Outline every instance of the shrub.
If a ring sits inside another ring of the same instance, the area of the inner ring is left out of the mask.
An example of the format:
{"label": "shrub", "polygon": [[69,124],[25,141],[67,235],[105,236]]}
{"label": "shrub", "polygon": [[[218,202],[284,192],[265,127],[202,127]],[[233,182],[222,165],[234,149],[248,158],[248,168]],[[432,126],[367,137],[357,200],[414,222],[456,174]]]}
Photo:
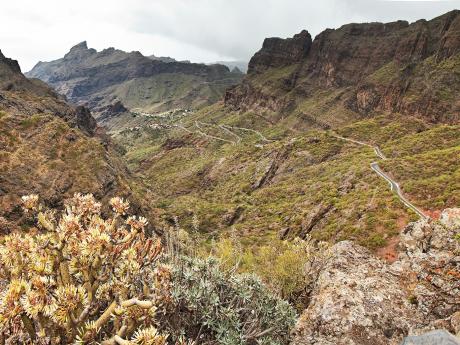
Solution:
{"label": "shrub", "polygon": [[179,329],[185,329],[188,337],[194,339],[200,339],[200,343],[208,343],[210,334],[220,344],[227,345],[250,344],[287,344],[289,340],[289,332],[296,320],[296,314],[294,310],[288,303],[273,295],[254,274],[232,274],[221,270],[218,260],[211,257],[204,259],[182,257],[179,264],[175,265],[171,271],[172,289],[171,294],[176,310],[173,315],[181,315]]}
{"label": "shrub", "polygon": [[27,129],[35,126],[40,121],[41,117],[40,115],[33,115],[23,119],[20,123],[20,125],[25,129]]}
{"label": "shrub", "polygon": [[323,242],[316,242],[309,237],[304,240],[297,238],[292,241],[273,240],[269,245],[264,245],[251,251],[249,250],[243,251],[241,244],[234,239],[222,239],[215,245],[215,255],[223,262],[225,269],[239,269],[243,271],[255,273],[276,292],[284,298],[298,305],[299,309],[303,308],[303,302],[304,298],[308,293],[308,288],[316,276],[319,266],[324,262],[324,258],[328,253],[327,248],[327,244]]}
{"label": "shrub", "polygon": [[154,326],[156,292],[150,285],[156,274],[155,263],[161,250],[160,239],[145,238],[144,228],[147,223],[145,217],[125,216],[130,204],[119,198],[111,199],[114,214],[112,218],[103,219],[100,212],[101,204],[96,202],[92,195],[76,194],[59,216],[56,212],[42,210],[36,195],[22,197],[25,211],[36,215],[38,229],[30,229],[28,233],[14,233],[3,238],[0,247],[1,272],[0,325],[3,336],[2,342],[19,343],[59,344],[80,343],[125,344],[128,338],[134,344],[165,344],[166,336],[159,334]]}
{"label": "shrub", "polygon": [[[0,244],[0,344],[24,343],[43,344],[162,345],[167,343],[179,345],[203,343],[212,344],[288,344],[289,332],[296,319],[295,311],[289,304],[274,295],[254,275],[239,275],[223,270],[216,258],[197,259],[183,255],[182,233],[177,225],[172,235],[165,236],[173,241],[164,250],[160,238],[148,238],[143,232],[147,222],[145,218],[127,215],[130,203],[120,198],[111,198],[112,218],[103,219],[100,205],[92,195],[76,194],[67,204],[63,212],[46,210],[41,206],[37,194],[22,197],[24,211],[36,220],[36,226],[2,237]],[[194,245],[189,238],[185,243]]]}

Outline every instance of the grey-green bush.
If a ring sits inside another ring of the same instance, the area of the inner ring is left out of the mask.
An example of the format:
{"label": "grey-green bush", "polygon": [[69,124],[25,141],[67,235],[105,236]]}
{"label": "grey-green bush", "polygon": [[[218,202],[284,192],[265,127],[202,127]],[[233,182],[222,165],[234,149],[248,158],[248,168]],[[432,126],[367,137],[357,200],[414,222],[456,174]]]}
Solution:
{"label": "grey-green bush", "polygon": [[287,302],[277,297],[265,287],[257,276],[246,274],[241,275],[222,270],[217,259],[211,258],[204,259],[181,257],[171,270],[171,295],[175,311],[172,315],[181,315],[180,319],[176,319],[172,322],[181,323],[173,328],[182,330],[182,333],[190,339],[201,339],[200,343],[209,341],[224,345],[253,344],[280,345],[289,343],[289,332],[296,320],[296,312]]}

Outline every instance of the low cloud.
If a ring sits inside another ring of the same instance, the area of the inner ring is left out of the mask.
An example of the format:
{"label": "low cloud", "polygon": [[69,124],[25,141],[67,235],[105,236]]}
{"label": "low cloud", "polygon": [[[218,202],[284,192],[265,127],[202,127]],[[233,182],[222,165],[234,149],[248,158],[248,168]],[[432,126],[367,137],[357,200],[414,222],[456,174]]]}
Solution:
{"label": "low cloud", "polygon": [[327,28],[335,28],[350,22],[390,21],[401,19],[412,21],[422,18],[430,19],[460,6],[460,1],[383,1],[361,0],[320,0],[316,1],[290,0],[134,0],[127,1],[83,0],[76,2],[58,2],[54,0],[17,0],[4,3],[0,15],[0,48],[6,55],[19,60],[23,70],[29,70],[38,60],[46,61],[62,57],[72,45],[87,39],[90,46],[99,50],[110,46],[129,51],[138,50],[145,54],[165,55],[200,62],[230,59],[248,60],[261,46],[264,38],[274,36],[289,37],[306,28],[313,36]]}

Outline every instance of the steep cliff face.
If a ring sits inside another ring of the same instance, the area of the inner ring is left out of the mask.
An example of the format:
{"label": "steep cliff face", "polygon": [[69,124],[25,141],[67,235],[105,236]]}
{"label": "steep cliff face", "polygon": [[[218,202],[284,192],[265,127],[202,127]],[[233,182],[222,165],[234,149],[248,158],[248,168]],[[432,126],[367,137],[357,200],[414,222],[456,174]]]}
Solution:
{"label": "steep cliff face", "polygon": [[282,67],[301,62],[307,55],[310,49],[312,42],[311,36],[305,29],[301,33],[297,34],[292,38],[285,39],[277,38],[268,38],[264,40],[262,49],[253,56],[248,65],[248,73],[250,74],[263,72],[270,68]]}
{"label": "steep cliff face", "polygon": [[[225,96],[225,104],[240,111],[254,110],[260,112],[280,112],[286,115],[293,114],[300,118],[307,116],[321,118],[321,110],[326,124],[335,125],[337,119],[327,117],[326,112],[332,113],[336,112],[349,113],[345,118],[360,118],[384,111],[415,115],[436,122],[454,123],[460,121],[460,107],[458,95],[460,90],[460,11],[453,11],[430,21],[420,20],[412,24],[402,21],[384,24],[380,23],[350,24],[335,30],[328,29],[320,34],[311,42],[309,34],[305,31],[289,39],[267,39],[262,48],[251,60],[248,74],[242,84],[229,90]],[[327,93],[332,97],[322,109],[315,109],[318,92]]]}
{"label": "steep cliff face", "polygon": [[42,79],[55,88],[57,92],[64,95],[72,102],[78,104],[87,104],[97,117],[100,109],[120,101],[128,108],[142,108],[146,110],[160,110],[178,107],[197,107],[208,104],[218,99],[223,93],[226,87],[238,83],[242,78],[241,74],[231,73],[226,66],[197,64],[173,61],[166,62],[160,59],[153,59],[144,56],[138,52],[127,53],[110,47],[98,53],[95,49],[89,49],[85,41],[72,48],[63,58],[50,62],[39,62],[26,76]]}

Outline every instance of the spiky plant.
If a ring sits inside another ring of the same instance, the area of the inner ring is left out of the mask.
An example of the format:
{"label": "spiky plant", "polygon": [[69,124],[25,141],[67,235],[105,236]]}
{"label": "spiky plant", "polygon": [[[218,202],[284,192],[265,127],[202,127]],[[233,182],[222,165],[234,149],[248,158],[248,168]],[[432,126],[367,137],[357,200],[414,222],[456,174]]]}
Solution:
{"label": "spiky plant", "polygon": [[73,343],[132,344],[161,345],[166,343],[166,337],[157,331],[155,320],[156,309],[161,297],[158,292],[163,288],[151,282],[161,282],[161,276],[165,276],[164,268],[156,270],[156,263],[162,248],[160,239],[146,237],[144,230],[148,222],[144,217],[126,216],[130,203],[120,198],[113,198],[110,202],[114,215],[106,220],[101,215],[101,206],[92,195],[75,194],[61,213],[45,210],[39,203],[37,195],[26,196],[22,198],[24,210],[37,218],[37,227],[25,233],[14,233],[2,238],[0,246],[0,323],[1,343],[69,344]]}

